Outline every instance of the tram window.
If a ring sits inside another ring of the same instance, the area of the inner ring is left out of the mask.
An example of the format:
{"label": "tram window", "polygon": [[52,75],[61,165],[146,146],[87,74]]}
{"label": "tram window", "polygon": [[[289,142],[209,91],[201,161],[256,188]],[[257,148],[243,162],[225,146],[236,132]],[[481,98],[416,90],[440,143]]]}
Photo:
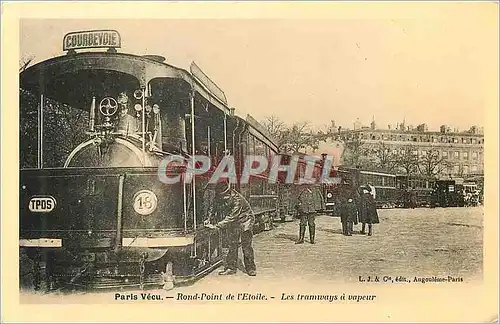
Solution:
{"label": "tram window", "polygon": [[248,136],[247,154],[248,155],[255,155],[255,145],[254,136],[250,134]]}
{"label": "tram window", "polygon": [[268,159],[269,164],[270,166],[273,160],[275,155],[276,155],[274,151],[271,149],[270,148],[270,153]]}
{"label": "tram window", "polygon": [[263,143],[259,140],[255,138],[255,155],[264,156],[266,153],[265,147]]}
{"label": "tram window", "polygon": [[[49,98],[44,98],[44,107],[43,111],[44,119],[43,130],[44,134],[43,139],[43,167],[62,167],[70,152],[81,143],[88,139],[88,137],[85,132],[88,131],[89,119],[89,111],[80,109],[61,103]],[[21,89],[20,92],[20,164],[21,168],[36,168],[38,156],[38,118],[39,102],[40,98],[27,91]]]}
{"label": "tram window", "polygon": [[264,192],[264,182],[263,182],[259,179],[255,179],[255,180],[250,182],[250,194],[253,195],[262,195]]}

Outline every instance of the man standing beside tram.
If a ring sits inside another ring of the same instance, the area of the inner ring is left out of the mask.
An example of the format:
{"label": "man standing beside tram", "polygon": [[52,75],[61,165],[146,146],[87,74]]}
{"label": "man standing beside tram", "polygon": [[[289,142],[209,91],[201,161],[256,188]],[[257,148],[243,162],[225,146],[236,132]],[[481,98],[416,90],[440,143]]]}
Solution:
{"label": "man standing beside tram", "polygon": [[229,250],[227,255],[225,268],[218,275],[233,275],[237,273],[237,267],[239,244],[241,239],[241,245],[243,252],[245,270],[249,276],[256,276],[256,267],[254,259],[254,251],[252,246],[253,228],[255,221],[255,217],[250,205],[246,199],[237,191],[233,189],[229,183],[224,182],[216,184],[214,202],[221,211],[224,217],[223,219],[214,225],[207,222],[205,226],[212,229],[223,230],[227,230],[228,244]]}

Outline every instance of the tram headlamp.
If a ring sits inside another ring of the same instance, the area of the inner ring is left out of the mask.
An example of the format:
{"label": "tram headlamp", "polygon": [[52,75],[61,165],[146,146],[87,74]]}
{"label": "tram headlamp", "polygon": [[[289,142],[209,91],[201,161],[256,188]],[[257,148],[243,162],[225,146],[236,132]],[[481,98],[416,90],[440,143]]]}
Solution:
{"label": "tram headlamp", "polygon": [[135,104],[134,109],[139,112],[140,111],[142,110],[142,106],[139,104]]}
{"label": "tram headlamp", "polygon": [[332,198],[333,194],[332,196],[332,193],[328,192],[330,193],[327,193],[327,198]]}
{"label": "tram headlamp", "polygon": [[142,99],[143,95],[143,91],[139,89],[137,90],[135,90],[134,93],[134,98],[140,100],[138,99]]}

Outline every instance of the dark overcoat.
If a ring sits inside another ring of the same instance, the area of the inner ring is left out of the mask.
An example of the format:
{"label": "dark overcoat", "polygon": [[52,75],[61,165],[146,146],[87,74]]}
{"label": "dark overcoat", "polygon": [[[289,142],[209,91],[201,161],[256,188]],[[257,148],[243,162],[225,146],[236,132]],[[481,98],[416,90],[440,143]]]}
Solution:
{"label": "dark overcoat", "polygon": [[359,212],[359,222],[363,223],[374,224],[379,223],[379,220],[375,201],[370,193],[364,193],[360,195]]}
{"label": "dark overcoat", "polygon": [[358,215],[357,217],[358,212],[355,200],[351,198],[351,202],[349,202],[349,199],[346,199],[342,202],[340,210],[341,221],[344,222],[352,222],[355,224],[359,223],[358,222]]}

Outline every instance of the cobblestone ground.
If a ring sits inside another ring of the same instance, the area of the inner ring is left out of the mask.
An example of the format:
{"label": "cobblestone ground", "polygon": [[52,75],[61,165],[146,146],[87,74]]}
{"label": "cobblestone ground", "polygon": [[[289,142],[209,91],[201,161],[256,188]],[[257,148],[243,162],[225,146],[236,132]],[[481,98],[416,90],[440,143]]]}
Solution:
{"label": "cobblestone ground", "polygon": [[[474,208],[447,208],[403,210],[405,209],[379,210],[380,224],[374,225],[374,235],[370,237],[356,233],[349,237],[342,235],[339,217],[318,216],[316,220],[316,245],[309,244],[308,233],[306,231],[306,242],[300,246],[294,244],[298,234],[298,222],[276,224],[276,228],[271,231],[258,234],[254,238],[254,247],[258,272],[257,277],[250,277],[241,271],[233,276],[218,276],[216,270],[191,286],[175,288],[171,291],[160,293],[175,296],[178,292],[186,293],[207,292],[216,291],[222,287],[228,291],[257,291],[272,287],[294,287],[301,283],[314,283],[322,286],[335,282],[358,282],[358,276],[448,276],[463,277],[465,282],[483,279],[483,207]],[[96,302],[96,296],[112,303],[114,293],[92,293],[65,295],[64,300],[69,303]],[[54,298],[62,299],[56,294],[43,295],[27,293],[20,296],[23,302],[54,302]],[[358,233],[360,224],[353,229]]]}
{"label": "cobblestone ground", "polygon": [[[316,220],[316,244],[310,245],[307,231],[304,245],[294,245],[298,235],[298,222],[279,224],[273,231],[256,235],[254,241],[259,282],[268,283],[287,278],[292,286],[294,277],[309,282],[345,282],[358,281],[358,276],[378,275],[403,276],[457,276],[469,281],[481,279],[483,272],[483,207],[475,208],[400,209],[388,210],[379,210],[380,224],[374,225],[374,236],[358,235],[361,225],[355,226],[355,234],[349,237],[342,235],[340,218],[320,215]],[[229,284],[233,280],[235,286],[255,280],[241,272],[234,279],[218,276],[216,271],[200,281],[195,289],[205,288],[222,283]]]}

